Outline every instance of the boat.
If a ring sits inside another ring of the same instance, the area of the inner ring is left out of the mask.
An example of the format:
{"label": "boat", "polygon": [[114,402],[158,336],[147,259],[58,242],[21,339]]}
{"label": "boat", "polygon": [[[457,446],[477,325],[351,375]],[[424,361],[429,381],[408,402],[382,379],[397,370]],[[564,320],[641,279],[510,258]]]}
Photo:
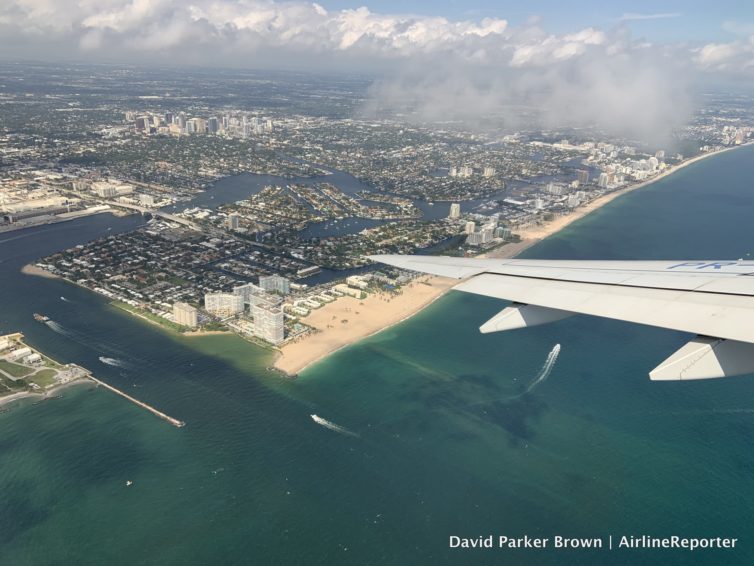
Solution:
{"label": "boat", "polygon": [[130,486],[134,483],[130,480],[127,480],[126,482],[126,486]]}
{"label": "boat", "polygon": [[319,424],[323,425],[328,422],[327,421],[321,417],[315,414],[311,414],[310,416],[313,421]]}
{"label": "boat", "polygon": [[48,322],[50,319],[46,316],[38,313],[34,313],[33,316],[34,319],[39,322]]}

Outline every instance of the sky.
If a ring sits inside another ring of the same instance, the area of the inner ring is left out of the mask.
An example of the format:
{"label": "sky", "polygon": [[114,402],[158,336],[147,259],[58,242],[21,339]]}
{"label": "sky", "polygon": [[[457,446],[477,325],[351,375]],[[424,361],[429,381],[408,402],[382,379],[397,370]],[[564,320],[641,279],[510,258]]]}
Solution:
{"label": "sky", "polygon": [[[590,26],[609,28],[624,22],[630,22],[630,27],[635,34],[654,41],[728,41],[733,35],[723,26],[729,21],[754,22],[754,2],[743,0],[702,1],[696,0],[687,1],[679,0],[668,1],[640,0],[613,2],[602,0],[576,0],[571,2],[547,0],[506,1],[496,0],[479,0],[472,2],[461,0],[380,0],[379,5],[380,11],[390,13],[412,13],[426,15],[441,15],[451,19],[504,18],[513,26],[525,24],[532,16],[538,18],[543,26],[555,33],[566,33]],[[348,0],[324,0],[319,3],[329,10],[353,9],[366,3]]]}
{"label": "sky", "polygon": [[319,70],[372,73],[377,77],[364,112],[390,107],[409,107],[423,119],[463,119],[482,122],[491,114],[501,114],[513,126],[517,113],[507,110],[513,105],[529,105],[542,110],[546,124],[595,124],[643,137],[666,135],[672,126],[686,119],[691,108],[690,85],[726,77],[754,80],[754,1],[634,1],[628,2],[580,1],[410,0],[353,1],[349,0],[123,0],[0,0],[0,57],[7,59],[62,60],[147,64]]}

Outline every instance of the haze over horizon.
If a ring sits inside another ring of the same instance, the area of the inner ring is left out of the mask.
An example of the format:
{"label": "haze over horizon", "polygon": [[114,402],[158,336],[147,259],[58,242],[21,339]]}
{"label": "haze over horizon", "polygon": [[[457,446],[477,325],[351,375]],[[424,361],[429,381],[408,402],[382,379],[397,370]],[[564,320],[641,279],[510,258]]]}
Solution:
{"label": "haze over horizon", "polygon": [[489,122],[492,116],[510,128],[523,125],[517,105],[539,109],[543,127],[597,126],[609,132],[655,143],[665,143],[673,129],[687,121],[693,109],[691,86],[748,74],[754,69],[754,17],[742,21],[740,7],[728,2],[717,3],[714,12],[700,11],[676,2],[628,3],[607,8],[588,1],[580,8],[551,8],[543,19],[544,5],[534,1],[529,14],[512,4],[483,6],[461,12],[453,2],[388,4],[285,2],[246,0],[110,0],[101,3],[88,0],[12,0],[0,9],[0,47],[3,57],[46,60],[259,68],[355,71],[378,74],[362,113],[367,118],[384,109],[410,112],[415,120],[464,120],[473,128]]}

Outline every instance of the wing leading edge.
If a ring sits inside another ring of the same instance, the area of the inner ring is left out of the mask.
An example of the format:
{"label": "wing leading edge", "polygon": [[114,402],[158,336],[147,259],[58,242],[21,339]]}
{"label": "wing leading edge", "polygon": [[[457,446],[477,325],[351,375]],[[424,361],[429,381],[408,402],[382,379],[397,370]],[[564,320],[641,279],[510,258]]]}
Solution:
{"label": "wing leading edge", "polygon": [[398,267],[464,280],[453,289],[513,301],[510,305],[481,326],[480,330],[485,333],[527,327],[554,321],[578,313],[649,325],[691,333],[697,336],[651,372],[650,377],[655,380],[675,380],[723,377],[754,372],[754,262],[738,261],[685,261],[669,262],[524,260],[462,258],[428,256],[378,255],[370,259]]}

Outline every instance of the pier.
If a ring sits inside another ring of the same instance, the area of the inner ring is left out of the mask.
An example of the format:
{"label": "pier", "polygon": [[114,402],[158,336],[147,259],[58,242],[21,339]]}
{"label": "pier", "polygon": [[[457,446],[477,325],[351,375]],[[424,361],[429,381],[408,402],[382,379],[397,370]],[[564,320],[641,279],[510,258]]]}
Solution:
{"label": "pier", "polygon": [[185,426],[185,422],[178,420],[137,399],[114,387],[98,379],[91,375],[87,376],[98,384],[119,395],[140,407],[145,409],[174,426],[179,428]]}

